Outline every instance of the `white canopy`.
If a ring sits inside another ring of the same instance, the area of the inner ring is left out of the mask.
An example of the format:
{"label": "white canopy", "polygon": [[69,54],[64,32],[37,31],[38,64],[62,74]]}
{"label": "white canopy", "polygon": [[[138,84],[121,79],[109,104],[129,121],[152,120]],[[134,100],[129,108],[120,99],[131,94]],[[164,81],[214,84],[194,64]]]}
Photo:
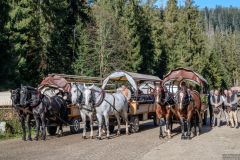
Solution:
{"label": "white canopy", "polygon": [[138,89],[137,82],[140,81],[161,81],[161,79],[160,78],[155,76],[142,74],[130,72],[124,71],[116,71],[112,73],[103,81],[102,89],[104,89],[106,86],[109,80],[114,80],[118,81],[125,80],[129,82],[135,91],[139,90]]}

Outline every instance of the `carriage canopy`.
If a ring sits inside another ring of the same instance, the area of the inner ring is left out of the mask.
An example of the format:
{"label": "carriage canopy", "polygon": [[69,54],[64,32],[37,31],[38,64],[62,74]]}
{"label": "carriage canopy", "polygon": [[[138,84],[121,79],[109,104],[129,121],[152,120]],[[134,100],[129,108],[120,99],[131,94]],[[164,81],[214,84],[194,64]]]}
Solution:
{"label": "carriage canopy", "polygon": [[159,81],[160,83],[161,79],[159,77],[150,75],[143,74],[131,72],[125,71],[116,71],[112,73],[107,77],[105,79],[103,82],[102,87],[102,89],[105,89],[106,86],[110,80],[117,81],[128,81],[136,92],[138,89],[138,83],[148,82],[155,82]]}
{"label": "carriage canopy", "polygon": [[207,80],[203,78],[200,74],[197,73],[192,70],[184,68],[178,68],[176,69],[175,69],[171,71],[165,76],[163,80],[163,84],[166,84],[172,81],[174,81],[180,79],[184,80],[188,80],[201,86],[207,85],[208,84]]}

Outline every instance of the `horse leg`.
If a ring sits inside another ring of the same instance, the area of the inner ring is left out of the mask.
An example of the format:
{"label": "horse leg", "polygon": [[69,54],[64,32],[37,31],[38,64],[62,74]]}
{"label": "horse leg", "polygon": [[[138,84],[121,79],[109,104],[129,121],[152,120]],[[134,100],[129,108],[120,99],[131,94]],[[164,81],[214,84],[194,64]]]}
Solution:
{"label": "horse leg", "polygon": [[36,124],[36,135],[34,139],[35,140],[37,141],[39,136],[40,124],[40,123],[39,119],[37,115],[34,115],[34,117]]}
{"label": "horse leg", "polygon": [[98,114],[97,113],[98,125],[98,137],[96,137],[100,140],[101,140],[101,136],[102,126],[102,115]]}
{"label": "horse leg", "polygon": [[159,138],[164,138],[163,133],[163,131],[162,127],[164,126],[164,121],[165,123],[164,118],[163,119],[161,115],[160,119],[159,128],[160,129],[159,134]]}
{"label": "horse leg", "polygon": [[185,139],[185,130],[184,132],[185,125],[184,121],[182,117],[180,117],[181,133],[182,133],[181,138],[181,139]]}
{"label": "horse leg", "polygon": [[93,139],[93,117],[92,113],[93,115],[92,111],[90,114],[89,112],[90,125],[91,132],[90,133],[90,138]]}
{"label": "horse leg", "polygon": [[126,134],[128,135],[129,134],[128,125],[128,116],[127,109],[125,112],[125,109],[122,113],[123,115],[121,116],[125,118],[124,119],[126,124],[125,128],[126,126]]}
{"label": "horse leg", "polygon": [[[196,132],[197,136],[199,136],[201,131],[202,125],[203,121],[202,123],[202,118],[201,114],[197,109],[197,128]],[[203,112],[203,114],[204,114],[204,113]]]}
{"label": "horse leg", "polygon": [[[169,138],[171,138],[171,133],[170,122],[169,118],[170,120],[170,109],[167,110],[166,119],[166,126],[168,137]],[[172,127],[172,126],[171,125],[171,127]]]}
{"label": "horse leg", "polygon": [[26,118],[28,131],[28,140],[31,141],[32,141],[31,135],[31,131],[30,118],[30,114],[28,114]]}
{"label": "horse leg", "polygon": [[184,131],[185,125],[184,120],[179,111],[177,111],[177,114],[180,120],[181,131],[182,135],[181,134],[181,139],[185,139],[185,129]]}
{"label": "horse leg", "polygon": [[46,140],[46,130],[45,117],[45,113],[42,113],[40,116],[42,124],[42,140]]}
{"label": "horse leg", "polygon": [[105,123],[107,131],[107,138],[109,139],[110,138],[109,125],[109,116],[107,112],[105,112],[104,115]]}
{"label": "horse leg", "polygon": [[120,115],[117,113],[115,113],[115,116],[117,120],[118,126],[117,136],[120,136],[121,133],[120,132],[121,127],[120,124]]}
{"label": "horse leg", "polygon": [[62,128],[63,124],[64,123],[60,122],[59,127],[59,136],[63,136],[63,126]]}
{"label": "horse leg", "polygon": [[22,140],[26,141],[26,134],[25,121],[24,115],[21,115],[20,118],[22,128],[23,132]]}
{"label": "horse leg", "polygon": [[190,109],[187,117],[187,138],[190,139],[191,137],[191,123],[192,111],[194,110]]}
{"label": "horse leg", "polygon": [[82,138],[85,139],[86,139],[86,114],[81,111],[81,115],[83,123],[83,133]]}

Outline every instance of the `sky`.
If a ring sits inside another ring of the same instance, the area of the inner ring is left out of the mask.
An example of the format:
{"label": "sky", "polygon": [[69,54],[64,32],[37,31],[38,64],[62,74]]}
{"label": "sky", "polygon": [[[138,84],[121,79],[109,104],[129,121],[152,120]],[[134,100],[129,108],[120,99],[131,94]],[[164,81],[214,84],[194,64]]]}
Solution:
{"label": "sky", "polygon": [[[206,7],[206,6],[210,8],[214,8],[217,5],[227,7],[233,6],[234,7],[239,7],[240,9],[240,0],[194,0],[196,5],[200,8],[202,8]],[[157,4],[159,7],[162,3],[165,7],[165,5],[167,1],[168,0],[158,0]],[[184,0],[178,0],[179,5],[184,5]]]}

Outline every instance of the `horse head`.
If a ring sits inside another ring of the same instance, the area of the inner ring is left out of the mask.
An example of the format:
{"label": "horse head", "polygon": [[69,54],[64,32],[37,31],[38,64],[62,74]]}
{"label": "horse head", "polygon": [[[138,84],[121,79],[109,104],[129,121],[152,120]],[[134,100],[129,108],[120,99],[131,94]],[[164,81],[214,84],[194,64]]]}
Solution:
{"label": "horse head", "polygon": [[20,105],[25,106],[28,104],[29,96],[29,95],[28,91],[27,86],[25,86],[21,85],[20,94]]}
{"label": "horse head", "polygon": [[94,95],[93,90],[96,90],[93,88],[96,88],[95,85],[89,86],[89,87],[84,84],[84,90],[83,95],[84,103],[87,107],[88,106],[93,103],[94,103]]}
{"label": "horse head", "polygon": [[14,90],[9,91],[11,92],[11,98],[13,106],[19,105],[20,103],[20,88],[18,88]]}
{"label": "horse head", "polygon": [[85,88],[83,87],[85,86],[76,83],[72,83],[71,88],[71,101],[73,105],[80,104],[82,103],[83,99],[83,93]]}
{"label": "horse head", "polygon": [[177,101],[180,111],[181,110],[189,104],[189,100],[187,91],[183,89],[184,90],[180,90],[178,94]]}
{"label": "horse head", "polygon": [[21,86],[20,93],[20,105],[25,106],[33,106],[37,105],[37,104],[39,101],[42,95],[41,94],[38,90],[32,87],[28,86]]}

